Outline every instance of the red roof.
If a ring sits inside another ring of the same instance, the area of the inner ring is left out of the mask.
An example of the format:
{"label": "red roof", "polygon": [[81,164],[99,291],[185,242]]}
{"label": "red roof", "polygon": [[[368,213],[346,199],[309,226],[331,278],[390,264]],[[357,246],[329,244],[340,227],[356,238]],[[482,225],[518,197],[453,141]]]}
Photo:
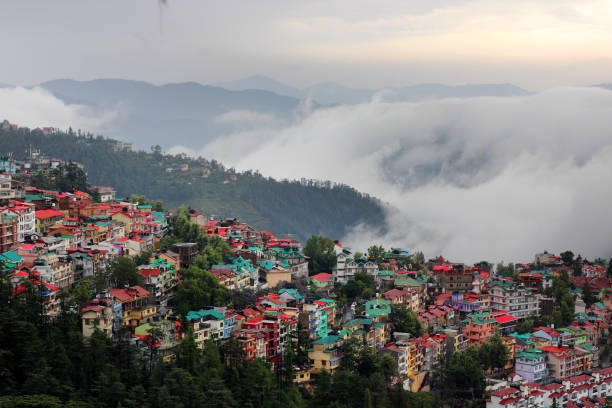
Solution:
{"label": "red roof", "polygon": [[250,308],[249,308],[242,310],[242,314],[247,317],[251,316],[259,314],[258,313],[258,312]]}
{"label": "red roof", "polygon": [[124,302],[136,299],[142,297],[147,297],[150,293],[143,288],[139,286],[134,286],[129,288],[117,289],[111,289],[110,292],[111,295],[119,300],[119,301]]}
{"label": "red roof", "polygon": [[333,279],[333,275],[332,274],[324,273],[320,273],[318,274],[311,277],[311,278],[325,283],[329,282],[332,277]]}
{"label": "red roof", "polygon": [[39,219],[46,219],[54,217],[63,217],[64,215],[65,214],[60,211],[59,211],[51,209],[46,209],[48,210],[44,210],[36,211],[35,216]]}
{"label": "red roof", "polygon": [[500,405],[506,405],[520,401],[520,398],[516,397],[517,398],[507,398],[500,401]]}
{"label": "red roof", "polygon": [[254,324],[262,322],[264,319],[264,317],[262,316],[259,316],[252,318],[247,321],[247,323],[252,324]]}
{"label": "red roof", "polygon": [[495,318],[499,324],[511,322],[516,320],[518,319],[510,315],[502,315],[495,317]]}
{"label": "red roof", "polygon": [[503,397],[519,392],[519,390],[515,388],[511,387],[507,388],[506,388],[495,391],[491,393],[491,396],[502,397]]}
{"label": "red roof", "polygon": [[20,271],[16,273],[12,276],[15,277],[27,277],[30,275],[26,272],[24,271]]}
{"label": "red roof", "polygon": [[405,294],[405,292],[401,290],[397,289],[393,289],[383,293],[383,296],[387,299],[392,299],[400,297]]}
{"label": "red roof", "polygon": [[90,305],[92,306],[88,306],[81,309],[81,312],[84,313],[88,311],[100,311],[104,309],[104,307],[103,306],[95,305]]}
{"label": "red roof", "polygon": [[554,346],[544,346],[546,347],[541,347],[540,349],[545,352],[558,353],[565,351],[567,351],[567,348],[561,348]]}
{"label": "red roof", "polygon": [[539,388],[546,391],[549,391],[561,388],[563,387],[561,384],[557,383],[548,383],[550,384],[541,385]]}
{"label": "red roof", "polygon": [[612,375],[612,367],[609,367],[595,372],[603,376],[610,375]]}
{"label": "red roof", "polygon": [[138,273],[145,278],[145,279],[150,277],[151,276],[159,276],[160,272],[160,270],[156,268],[143,268],[138,270]]}
{"label": "red roof", "polygon": [[583,375],[585,374],[569,378],[569,380],[572,384],[576,384],[578,383],[587,381],[591,379],[592,377],[588,375]]}

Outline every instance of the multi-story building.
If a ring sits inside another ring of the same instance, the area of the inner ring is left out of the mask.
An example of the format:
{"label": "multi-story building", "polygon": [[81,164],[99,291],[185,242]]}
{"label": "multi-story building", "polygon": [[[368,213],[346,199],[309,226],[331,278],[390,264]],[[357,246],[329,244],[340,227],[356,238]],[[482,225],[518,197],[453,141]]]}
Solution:
{"label": "multi-story building", "polygon": [[111,337],[113,333],[113,312],[112,307],[103,305],[91,305],[81,309],[82,331],[84,337],[90,337],[96,329],[100,330],[108,336]]}
{"label": "multi-story building", "polygon": [[0,175],[0,200],[11,200],[20,199],[24,198],[25,194],[23,183],[13,179],[11,175]]}
{"label": "multi-story building", "polygon": [[533,315],[539,315],[540,310],[539,303],[539,294],[532,288],[521,285],[517,285],[508,281],[495,281],[490,284],[489,291],[490,302],[492,311],[502,311],[519,319],[523,319]]}
{"label": "multi-story building", "polygon": [[546,354],[547,364],[551,378],[558,379],[562,379],[578,375],[584,371],[590,371],[593,367],[593,351],[575,347],[565,347],[547,346],[540,349]]}
{"label": "multi-story building", "polygon": [[391,302],[391,304],[398,304],[406,306],[406,308],[415,312],[421,308],[421,303],[422,297],[420,288],[416,287],[405,287],[401,289],[395,288],[383,293],[383,297],[387,300]]}
{"label": "multi-story building", "polygon": [[521,352],[515,356],[515,372],[525,381],[530,382],[545,383],[549,378],[548,369],[546,359],[546,354],[536,348]]}
{"label": "multi-story building", "polygon": [[450,358],[454,353],[463,351],[468,348],[469,344],[468,340],[459,327],[449,327],[442,330],[442,332],[446,335],[447,343],[446,349],[447,351],[447,357]]}
{"label": "multi-story building", "polygon": [[98,192],[100,198],[100,202],[104,202],[113,201],[116,199],[116,192],[113,187],[103,186],[96,186],[92,187]]}
{"label": "multi-story building", "polygon": [[333,325],[335,317],[336,307],[335,301],[331,299],[322,299],[309,303],[302,304],[302,309],[299,317],[303,324],[308,327],[309,335],[311,338],[320,337],[325,337],[329,334],[330,328]]}
{"label": "multi-story building", "polygon": [[332,374],[339,368],[342,357],[342,349],[343,339],[337,336],[331,335],[314,341],[312,349],[308,351],[308,355],[312,372],[317,373],[325,370]]}
{"label": "multi-story building", "polygon": [[0,212],[17,215],[18,217],[18,242],[24,242],[26,237],[30,236],[36,232],[35,204],[33,204],[10,200],[7,205],[0,207]]}
{"label": "multi-story building", "polygon": [[115,301],[122,304],[123,316],[123,325],[132,328],[136,327],[143,323],[150,321],[157,314],[157,306],[150,304],[149,300],[150,292],[139,286],[133,286],[133,287],[118,289],[111,289],[110,294],[114,297]]}
{"label": "multi-story building", "polygon": [[494,316],[489,312],[484,312],[482,313],[475,313],[467,316],[468,321],[463,330],[463,332],[467,339],[469,345],[476,344],[479,346],[486,341],[495,333],[498,323]]}
{"label": "multi-story building", "polygon": [[0,254],[9,251],[12,246],[18,242],[18,217],[13,214],[4,213],[0,213]]}
{"label": "multi-story building", "polygon": [[246,360],[252,360],[256,358],[266,358],[266,347],[265,334],[261,331],[250,329],[243,329],[234,332],[233,335],[241,345],[244,351]]}
{"label": "multi-story building", "polygon": [[599,408],[607,407],[606,400],[612,391],[612,367],[601,370],[568,378],[560,382],[554,382],[544,385],[526,381],[517,386],[500,389],[492,392],[486,406],[488,408],[532,408],[557,406],[561,408],[576,408],[580,407]]}
{"label": "multi-story building", "polygon": [[178,254],[180,259],[181,269],[187,268],[193,264],[198,253],[198,247],[196,243],[177,243],[172,246],[172,250]]}
{"label": "multi-story building", "polygon": [[359,272],[364,272],[372,276],[377,277],[379,269],[377,263],[364,257],[356,259],[350,257],[350,253],[346,250],[338,253],[337,256],[337,264],[333,272],[336,280],[341,283],[345,283],[354,278],[355,274]]}
{"label": "multi-story building", "polygon": [[54,225],[60,221],[64,218],[64,213],[60,211],[52,209],[48,209],[44,210],[36,211],[35,215],[36,221],[36,231],[43,234],[48,233],[50,226]]}
{"label": "multi-story building", "polygon": [[54,252],[39,257],[32,269],[33,272],[36,271],[44,281],[60,288],[68,288],[72,286],[74,282],[74,265],[70,257],[64,256],[59,256]]}
{"label": "multi-story building", "polygon": [[284,247],[282,248],[270,248],[268,251],[271,260],[289,265],[293,278],[308,278],[308,263],[307,259],[300,250],[290,247]]}
{"label": "multi-story building", "polygon": [[453,293],[466,293],[472,291],[473,281],[473,272],[462,264],[451,264],[453,266],[442,269],[439,278],[440,283],[444,292]]}
{"label": "multi-story building", "polygon": [[186,319],[192,328],[193,329],[195,341],[199,348],[203,348],[206,341],[210,339],[214,341],[219,341],[224,337],[225,314],[210,308],[209,310],[192,311],[188,312]]}

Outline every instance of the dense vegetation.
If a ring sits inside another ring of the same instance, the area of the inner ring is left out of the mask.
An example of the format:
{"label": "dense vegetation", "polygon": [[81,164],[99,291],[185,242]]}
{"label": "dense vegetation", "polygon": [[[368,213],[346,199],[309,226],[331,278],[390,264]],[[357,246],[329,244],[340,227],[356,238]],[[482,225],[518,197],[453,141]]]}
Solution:
{"label": "dense vegetation", "polygon": [[112,342],[98,330],[91,338],[84,338],[81,333],[79,314],[71,305],[80,303],[79,285],[69,293],[62,293],[62,310],[60,318],[52,321],[45,318],[38,289],[28,282],[24,293],[14,294],[6,277],[2,274],[0,281],[0,407],[86,408],[101,407],[175,408],[290,407],[316,408],[436,407],[441,405],[434,394],[405,392],[399,386],[388,388],[396,367],[390,356],[376,353],[355,343],[345,345],[342,366],[333,376],[325,372],[315,377],[312,390],[297,387],[293,382],[295,365],[307,361],[306,352],[310,344],[306,330],[301,329],[295,346],[287,351],[284,364],[273,373],[265,360],[245,360],[241,349],[235,339],[219,345],[208,342],[203,351],[197,347],[192,332],[188,330],[176,350],[176,359],[165,363],[153,349],[139,348],[129,340],[128,334]]}
{"label": "dense vegetation", "polygon": [[[22,128],[17,130],[0,129],[0,152],[13,152],[16,159],[23,160],[30,145],[51,157],[75,161],[83,164],[90,183],[94,185],[108,185],[116,188],[120,196],[128,197],[133,194],[145,195],[151,199],[164,201],[167,208],[174,208],[185,204],[209,214],[238,217],[259,229],[273,231],[280,234],[291,233],[304,242],[312,234],[342,238],[355,224],[363,223],[376,227],[382,227],[384,218],[382,205],[375,199],[360,193],[349,186],[311,180],[291,181],[279,181],[261,176],[258,172],[237,173],[232,169],[227,169],[215,160],[191,159],[183,155],[163,155],[159,146],[153,146],[150,152],[139,151],[133,152],[117,149],[117,143],[113,140],[69,131],[46,136],[41,131]],[[182,163],[190,167],[185,171],[166,172],[167,168],[174,168]]]}

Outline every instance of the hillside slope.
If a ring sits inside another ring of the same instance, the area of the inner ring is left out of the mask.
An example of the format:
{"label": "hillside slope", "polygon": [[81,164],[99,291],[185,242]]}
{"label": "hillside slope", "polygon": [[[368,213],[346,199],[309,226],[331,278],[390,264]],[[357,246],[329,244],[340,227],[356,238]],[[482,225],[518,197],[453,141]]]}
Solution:
{"label": "hillside slope", "polygon": [[[308,181],[281,182],[250,172],[239,174],[224,168],[219,162],[140,151],[116,151],[116,141],[107,138],[61,133],[45,136],[40,130],[22,129],[16,130],[0,130],[0,153],[13,152],[16,159],[23,159],[27,148],[30,144],[49,156],[83,163],[91,184],[114,186],[122,197],[134,194],[145,195],[149,198],[163,200],[168,207],[173,208],[186,204],[210,214],[239,217],[259,229],[268,229],[280,234],[293,234],[302,241],[314,233],[341,239],[354,224],[365,223],[374,228],[383,228],[383,207],[378,200],[358,192],[351,187],[324,182]],[[188,170],[168,173],[166,169],[187,163]]]}

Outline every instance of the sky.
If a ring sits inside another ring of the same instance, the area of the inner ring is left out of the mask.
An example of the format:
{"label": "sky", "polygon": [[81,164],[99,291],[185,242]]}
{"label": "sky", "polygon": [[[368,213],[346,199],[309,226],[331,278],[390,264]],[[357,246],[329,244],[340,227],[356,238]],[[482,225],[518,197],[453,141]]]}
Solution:
{"label": "sky", "polygon": [[159,83],[190,81],[214,83],[262,74],[302,88],[322,81],[337,81],[347,86],[379,88],[429,82],[453,84],[472,83],[512,83],[531,90],[542,90],[565,85],[580,86],[612,80],[612,2],[608,0],[413,0],[259,1],[149,0],[67,0],[63,1],[34,0],[3,3],[0,47],[11,62],[0,69],[0,83],[28,85],[56,78],[91,79],[105,77],[136,79]]}

